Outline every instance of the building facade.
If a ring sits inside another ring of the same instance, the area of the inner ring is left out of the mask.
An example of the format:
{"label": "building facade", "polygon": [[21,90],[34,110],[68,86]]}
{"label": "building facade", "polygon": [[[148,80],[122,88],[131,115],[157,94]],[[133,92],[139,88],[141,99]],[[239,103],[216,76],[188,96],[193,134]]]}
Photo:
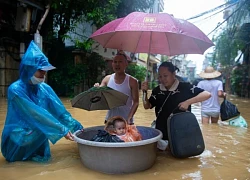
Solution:
{"label": "building facade", "polygon": [[29,44],[31,40],[35,39],[35,34],[37,26],[40,20],[39,18],[44,14],[45,8],[45,4],[42,4],[42,1],[38,0],[0,0],[0,96],[6,97],[7,93],[7,89],[11,83],[19,78],[19,66],[21,58]]}

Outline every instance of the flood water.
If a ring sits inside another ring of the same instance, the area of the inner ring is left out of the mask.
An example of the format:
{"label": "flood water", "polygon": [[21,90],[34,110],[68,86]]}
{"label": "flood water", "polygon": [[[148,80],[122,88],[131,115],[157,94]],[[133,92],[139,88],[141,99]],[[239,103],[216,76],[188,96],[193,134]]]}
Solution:
{"label": "flood water", "polygon": [[[206,148],[204,152],[199,156],[185,159],[177,159],[173,157],[167,152],[158,152],[156,161],[153,167],[145,171],[131,174],[121,175],[110,175],[104,174],[88,169],[81,164],[76,142],[67,141],[63,138],[56,144],[51,146],[52,160],[47,163],[21,162],[7,163],[0,153],[0,179],[5,180],[19,179],[20,180],[35,180],[46,179],[61,180],[68,179],[66,180],[76,179],[93,180],[97,179],[104,180],[114,180],[118,179],[139,180],[141,179],[150,180],[215,180],[220,179],[227,180],[243,180],[250,179],[250,132],[248,129],[230,126],[223,123],[204,125],[200,124],[200,111],[199,104],[195,104],[192,110],[197,117],[201,127],[205,142]],[[107,111],[93,111],[91,112],[71,107],[70,102],[68,98],[61,98],[64,104],[73,117],[82,123],[86,127],[99,125],[103,125],[103,120]],[[155,118],[153,110],[144,110],[141,103],[135,116],[136,125],[150,126],[151,122]],[[250,126],[250,100],[246,99],[241,99],[231,96],[229,100],[238,105],[238,109]],[[7,102],[5,98],[0,98],[0,134],[2,131],[6,114]]]}

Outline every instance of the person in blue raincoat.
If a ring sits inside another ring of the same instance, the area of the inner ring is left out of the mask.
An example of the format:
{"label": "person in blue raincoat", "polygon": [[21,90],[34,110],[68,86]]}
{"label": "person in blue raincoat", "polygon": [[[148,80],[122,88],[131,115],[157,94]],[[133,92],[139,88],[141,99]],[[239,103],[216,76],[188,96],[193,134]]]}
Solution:
{"label": "person in blue raincoat", "polygon": [[55,68],[48,62],[48,58],[44,55],[38,46],[32,41],[29,46],[21,61],[19,73],[20,75],[19,79],[10,85],[8,89],[8,106],[6,119],[1,139],[1,151],[6,160],[10,162],[30,160],[41,162],[48,161],[51,156],[49,144],[49,141],[54,144],[63,137],[70,140],[73,140],[73,132],[83,129],[82,125],[71,116],[53,90],[48,84],[44,83],[46,72]]}

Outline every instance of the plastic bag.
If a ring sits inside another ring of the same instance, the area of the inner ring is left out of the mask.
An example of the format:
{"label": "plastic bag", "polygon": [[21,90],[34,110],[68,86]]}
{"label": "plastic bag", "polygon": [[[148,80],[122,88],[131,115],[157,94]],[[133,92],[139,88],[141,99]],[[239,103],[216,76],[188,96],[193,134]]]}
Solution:
{"label": "plastic bag", "polygon": [[[168,140],[164,140],[162,139],[158,141],[157,144],[157,148],[163,151],[165,151],[167,149],[168,145]],[[151,124],[151,128],[154,128],[155,130],[156,126],[156,120],[153,120]]]}
{"label": "plastic bag", "polygon": [[167,149],[168,145],[168,140],[164,140],[162,139],[158,141],[157,144],[157,148],[163,151],[165,151]]}
{"label": "plastic bag", "polygon": [[220,108],[221,120],[223,121],[236,117],[240,115],[240,113],[235,105],[229,101],[224,98],[224,100],[221,105]]}
{"label": "plastic bag", "polygon": [[107,132],[108,131],[102,130],[98,130],[98,132],[91,140],[91,141],[100,142],[124,142],[124,141],[120,139],[120,138],[115,135],[112,135]]}
{"label": "plastic bag", "polygon": [[239,116],[233,119],[229,120],[229,125],[239,127],[246,127],[247,129],[248,125],[246,121],[242,116]]}

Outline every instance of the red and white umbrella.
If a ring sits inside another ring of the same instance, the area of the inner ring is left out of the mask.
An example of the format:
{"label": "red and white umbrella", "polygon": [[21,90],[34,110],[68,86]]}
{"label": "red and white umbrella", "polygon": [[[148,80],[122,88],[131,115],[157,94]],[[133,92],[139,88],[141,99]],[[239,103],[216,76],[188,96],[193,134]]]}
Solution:
{"label": "red and white umbrella", "polygon": [[153,13],[133,12],[126,16],[127,17],[117,19],[110,22],[105,25],[92,34],[91,37],[98,42],[105,48],[119,49],[127,51],[134,53],[138,53],[161,54],[170,56],[184,54],[202,54],[210,47],[214,45],[212,41],[197,27],[191,23],[185,20],[174,18],[173,16],[166,13]]}
{"label": "red and white umbrella", "polygon": [[149,60],[149,54],[161,54],[171,56],[183,54],[203,54],[209,47],[214,46],[213,42],[197,27],[193,24],[185,20],[175,18],[171,15],[166,13],[153,13],[133,12],[126,16],[127,17],[117,19],[110,22],[105,25],[92,34],[91,38],[95,40],[99,43],[105,48],[118,49],[128,51],[134,53],[148,53],[147,66],[147,70],[148,72]]}

